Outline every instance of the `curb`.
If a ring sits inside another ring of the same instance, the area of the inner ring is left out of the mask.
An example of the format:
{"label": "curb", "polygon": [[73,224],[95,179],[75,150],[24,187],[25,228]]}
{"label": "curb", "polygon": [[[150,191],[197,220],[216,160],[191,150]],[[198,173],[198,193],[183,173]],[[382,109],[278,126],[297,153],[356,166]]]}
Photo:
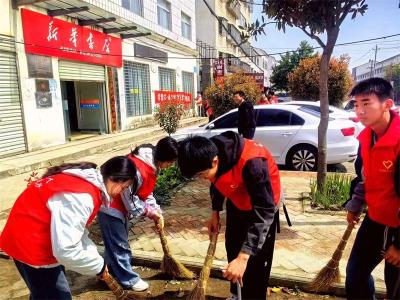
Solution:
{"label": "curb", "polygon": [[[275,272],[272,269],[269,281],[269,286],[282,286],[294,289],[298,288],[303,291],[309,293],[316,293],[309,289],[310,279],[301,276],[289,275],[279,272]],[[134,250],[134,254],[132,264],[145,267],[159,269],[163,255],[162,253],[141,251],[139,250]],[[204,262],[203,258],[188,258],[183,256],[175,255],[173,256],[182,263],[189,269],[197,274],[200,274]],[[209,276],[220,279],[224,279],[221,271],[222,267],[226,265],[226,261],[214,259]],[[342,297],[346,296],[344,283],[337,284],[334,284],[326,294]],[[386,293],[385,290],[379,287],[375,287],[377,297],[383,299]]]}
{"label": "curb", "polygon": [[[43,159],[33,163],[20,166],[12,166],[9,168],[4,170],[0,170],[0,179],[21,174],[24,173],[51,166],[60,164],[68,160],[77,160],[83,157],[103,152],[116,147],[128,144],[132,144],[132,141],[139,142],[151,138],[153,139],[159,136],[163,136],[166,134],[161,128],[157,128],[152,131],[150,127],[146,132],[134,134],[134,130],[121,133],[120,135],[113,135],[111,134],[103,139],[98,139],[92,140],[88,139],[83,141],[80,145],[82,149],[78,149],[75,151],[71,149],[71,153],[60,154],[54,153],[53,157]],[[184,127],[192,126],[203,123],[203,119],[198,118],[184,123]],[[47,150],[56,152],[59,150],[72,146],[67,143],[56,147],[54,150],[49,149]],[[23,155],[35,154],[35,151],[22,154]],[[5,161],[4,164],[7,165],[7,161]]]}

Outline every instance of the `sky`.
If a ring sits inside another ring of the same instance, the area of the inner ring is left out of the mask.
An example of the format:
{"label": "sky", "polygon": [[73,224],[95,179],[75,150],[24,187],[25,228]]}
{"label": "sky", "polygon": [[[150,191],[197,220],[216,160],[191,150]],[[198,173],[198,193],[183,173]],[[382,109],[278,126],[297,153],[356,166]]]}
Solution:
{"label": "sky", "polygon": [[[396,34],[400,34],[400,15],[399,0],[365,0],[369,7],[364,16],[358,15],[355,20],[351,20],[351,15],[348,15],[342,24],[336,44],[368,39]],[[400,35],[395,37],[345,46],[336,46],[332,55],[338,57],[343,54],[347,54],[351,57],[350,64],[350,68],[366,63],[376,55],[374,49],[378,44],[377,61],[383,60],[395,55],[400,54]],[[266,25],[266,35],[259,36],[258,41],[253,40],[252,45],[265,50],[271,54],[296,49],[302,40],[306,40],[313,46],[319,46],[316,41],[310,38],[300,29],[288,27],[285,33],[277,29],[275,24]],[[254,5],[253,20],[261,19],[261,5]],[[255,4],[263,2],[261,0],[254,0]],[[279,59],[280,55],[274,55],[275,58]],[[323,37],[323,41],[327,40]]]}

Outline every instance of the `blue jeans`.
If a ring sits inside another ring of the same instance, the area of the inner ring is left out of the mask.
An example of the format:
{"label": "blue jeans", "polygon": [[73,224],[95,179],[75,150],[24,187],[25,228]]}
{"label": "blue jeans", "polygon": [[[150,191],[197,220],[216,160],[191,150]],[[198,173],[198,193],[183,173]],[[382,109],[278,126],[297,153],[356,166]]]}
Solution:
{"label": "blue jeans", "polygon": [[[393,244],[400,249],[398,239],[399,229],[387,227],[371,220],[367,215],[364,219],[358,231],[348,262],[346,270],[346,289],[347,299],[375,299],[375,290],[373,277],[370,275],[375,268],[383,259],[381,251],[386,249]],[[398,288],[400,277],[400,269],[385,261],[385,269],[384,274],[387,291],[387,298],[392,300],[395,299],[400,299],[400,288]],[[385,239],[385,230],[387,238]]]}
{"label": "blue jeans", "polygon": [[53,268],[35,268],[16,260],[13,260],[18,270],[25,282],[30,291],[30,297],[29,299],[33,300],[35,299],[68,300],[72,299],[71,292],[66,278],[64,269],[61,265]]}
{"label": "blue jeans", "polygon": [[106,214],[102,212],[99,212],[97,217],[99,222],[104,243],[105,249],[105,262],[110,272],[124,288],[129,288],[138,282],[140,278],[138,274],[133,271],[131,265],[132,255],[128,240],[128,228],[121,219]]}

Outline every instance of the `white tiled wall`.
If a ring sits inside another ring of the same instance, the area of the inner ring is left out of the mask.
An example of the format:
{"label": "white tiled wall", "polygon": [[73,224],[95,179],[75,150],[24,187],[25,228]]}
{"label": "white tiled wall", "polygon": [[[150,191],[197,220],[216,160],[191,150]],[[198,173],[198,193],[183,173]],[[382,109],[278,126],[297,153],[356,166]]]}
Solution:
{"label": "white tiled wall", "polygon": [[[165,37],[196,50],[195,10],[195,0],[170,0],[172,13],[172,31],[159,26],[157,20],[157,0],[143,0],[143,17],[139,16],[128,10],[122,7],[122,0],[84,0],[86,2],[104,9],[125,19]],[[183,11],[187,15],[191,17],[192,25],[192,40],[190,41],[181,35],[181,12]]]}

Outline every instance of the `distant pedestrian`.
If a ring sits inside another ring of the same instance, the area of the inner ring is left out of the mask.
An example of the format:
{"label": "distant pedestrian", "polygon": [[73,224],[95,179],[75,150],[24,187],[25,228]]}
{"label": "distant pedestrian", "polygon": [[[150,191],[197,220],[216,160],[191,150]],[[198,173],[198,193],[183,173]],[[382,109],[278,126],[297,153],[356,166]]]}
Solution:
{"label": "distant pedestrian", "polygon": [[387,291],[387,299],[400,299],[400,219],[399,212],[400,204],[399,183],[399,170],[395,167],[400,155],[400,116],[391,110],[393,103],[393,88],[389,82],[381,78],[371,78],[357,84],[352,90],[350,95],[355,98],[354,105],[356,114],[365,128],[358,137],[360,145],[359,152],[355,165],[357,176],[352,183],[352,198],[346,204],[348,223],[355,225],[359,223],[360,217],[365,205],[368,206],[368,211],[358,231],[348,262],[346,272],[346,291],[348,299],[376,299],[374,283],[371,273],[381,261],[385,259],[385,280]]}
{"label": "distant pedestrian", "polygon": [[255,133],[256,127],[255,115],[254,110],[253,104],[249,101],[245,101],[245,95],[243,91],[235,91],[233,101],[238,105],[238,133],[243,137],[249,139],[253,139]]}
{"label": "distant pedestrian", "polygon": [[65,164],[49,168],[40,180],[34,181],[20,194],[12,208],[6,224],[0,238],[0,248],[12,258],[17,268],[29,289],[30,293],[29,299],[72,299],[71,292],[65,274],[65,268],[86,275],[97,275],[101,279],[107,276],[107,268],[103,258],[99,254],[95,244],[89,238],[87,228],[95,217],[101,205],[109,206],[112,198],[118,195],[130,186],[136,185],[136,167],[127,157],[119,156],[107,160],[98,171],[95,164],[87,162]]}
{"label": "distant pedestrian", "polygon": [[209,123],[210,122],[215,119],[214,113],[210,105],[209,104],[208,100],[206,98],[205,102],[204,107],[206,114],[209,119]]}
{"label": "distant pedestrian", "polygon": [[275,94],[273,90],[269,90],[268,93],[267,97],[271,105],[272,104],[277,104],[278,102],[278,98]]}
{"label": "distant pedestrian", "polygon": [[203,105],[203,101],[202,92],[200,91],[197,92],[197,97],[195,98],[195,102],[197,109],[197,114],[200,118],[201,117],[205,116],[204,111]]}
{"label": "distant pedestrian", "polygon": [[256,104],[261,105],[270,104],[270,103],[266,95],[263,93],[261,96],[261,97],[258,103]]}

